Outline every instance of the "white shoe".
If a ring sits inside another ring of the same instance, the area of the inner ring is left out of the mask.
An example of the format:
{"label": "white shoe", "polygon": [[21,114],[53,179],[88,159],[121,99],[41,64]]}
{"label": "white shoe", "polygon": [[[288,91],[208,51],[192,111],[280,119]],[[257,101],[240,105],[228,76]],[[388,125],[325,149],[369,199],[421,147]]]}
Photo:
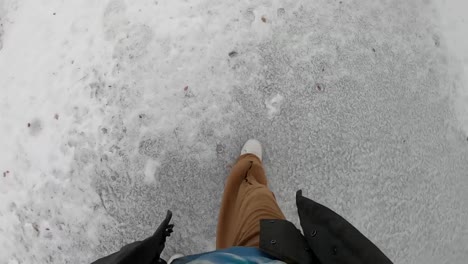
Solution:
{"label": "white shoe", "polygon": [[241,151],[241,155],[248,154],[253,154],[256,156],[262,161],[262,148],[261,143],[257,140],[253,139],[249,139],[244,145]]}

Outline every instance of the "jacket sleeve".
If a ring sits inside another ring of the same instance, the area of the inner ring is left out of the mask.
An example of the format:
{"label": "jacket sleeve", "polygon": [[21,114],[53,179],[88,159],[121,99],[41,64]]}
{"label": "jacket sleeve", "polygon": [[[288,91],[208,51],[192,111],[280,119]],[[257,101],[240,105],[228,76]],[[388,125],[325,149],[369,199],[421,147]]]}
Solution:
{"label": "jacket sleeve", "polygon": [[172,217],[172,212],[168,210],[165,220],[160,225],[154,234],[150,237],[144,240],[131,243],[121,248],[121,250],[110,255],[97,260],[91,264],[128,264],[132,263],[145,264],[164,263],[164,261],[160,260],[160,255],[164,248],[166,239],[172,233],[173,225],[169,223]]}
{"label": "jacket sleeve", "polygon": [[322,205],[302,196],[302,191],[297,191],[296,200],[300,221],[304,234],[309,245],[315,255],[322,264],[379,264],[392,264],[391,260],[385,256],[383,252],[345,219],[330,209]]}

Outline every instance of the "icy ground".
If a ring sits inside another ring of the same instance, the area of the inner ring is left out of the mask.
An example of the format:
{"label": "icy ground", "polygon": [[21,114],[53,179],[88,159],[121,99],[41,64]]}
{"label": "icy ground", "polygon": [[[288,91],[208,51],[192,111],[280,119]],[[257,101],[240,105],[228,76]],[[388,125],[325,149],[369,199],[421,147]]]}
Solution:
{"label": "icy ground", "polygon": [[0,263],[86,263],[117,250],[124,244],[150,235],[160,223],[167,209],[173,209],[176,232],[168,242],[165,257],[177,252],[191,254],[214,248],[217,216],[225,178],[243,142],[252,136],[264,142],[266,169],[275,195],[288,218],[297,223],[294,195],[297,189],[303,189],[306,195],[339,212],[379,246],[396,263],[465,263],[468,256],[468,28],[466,0],[352,0],[276,1],[74,0],[0,0],[0,200]]}

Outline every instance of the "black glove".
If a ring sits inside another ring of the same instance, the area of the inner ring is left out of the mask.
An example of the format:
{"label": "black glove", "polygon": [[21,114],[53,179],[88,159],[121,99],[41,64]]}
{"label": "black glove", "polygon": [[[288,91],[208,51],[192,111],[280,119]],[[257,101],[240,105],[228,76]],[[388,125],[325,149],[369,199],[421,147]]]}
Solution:
{"label": "black glove", "polygon": [[172,212],[168,210],[165,220],[160,225],[154,234],[143,241],[138,241],[122,247],[120,251],[96,261],[92,264],[159,264],[166,263],[164,260],[160,259],[161,252],[164,250],[166,239],[173,231],[174,224],[169,224],[172,217]]}

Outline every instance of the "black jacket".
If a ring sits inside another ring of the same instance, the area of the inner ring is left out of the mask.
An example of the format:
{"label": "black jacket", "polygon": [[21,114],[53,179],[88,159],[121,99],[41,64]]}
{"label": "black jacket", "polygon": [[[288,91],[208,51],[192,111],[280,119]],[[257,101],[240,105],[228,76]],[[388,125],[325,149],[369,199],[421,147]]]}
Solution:
{"label": "black jacket", "polygon": [[[388,264],[392,263],[374,244],[343,218],[328,208],[302,196],[302,191],[298,191],[296,197],[297,207],[303,234],[289,221],[276,219],[266,220],[261,220],[260,227],[260,249],[284,262],[291,263],[347,264]],[[169,224],[173,213],[169,211],[166,218],[153,235],[145,240],[126,245],[118,252],[93,262],[93,264],[143,264],[166,263],[160,257],[167,237],[172,231],[173,225]]]}

